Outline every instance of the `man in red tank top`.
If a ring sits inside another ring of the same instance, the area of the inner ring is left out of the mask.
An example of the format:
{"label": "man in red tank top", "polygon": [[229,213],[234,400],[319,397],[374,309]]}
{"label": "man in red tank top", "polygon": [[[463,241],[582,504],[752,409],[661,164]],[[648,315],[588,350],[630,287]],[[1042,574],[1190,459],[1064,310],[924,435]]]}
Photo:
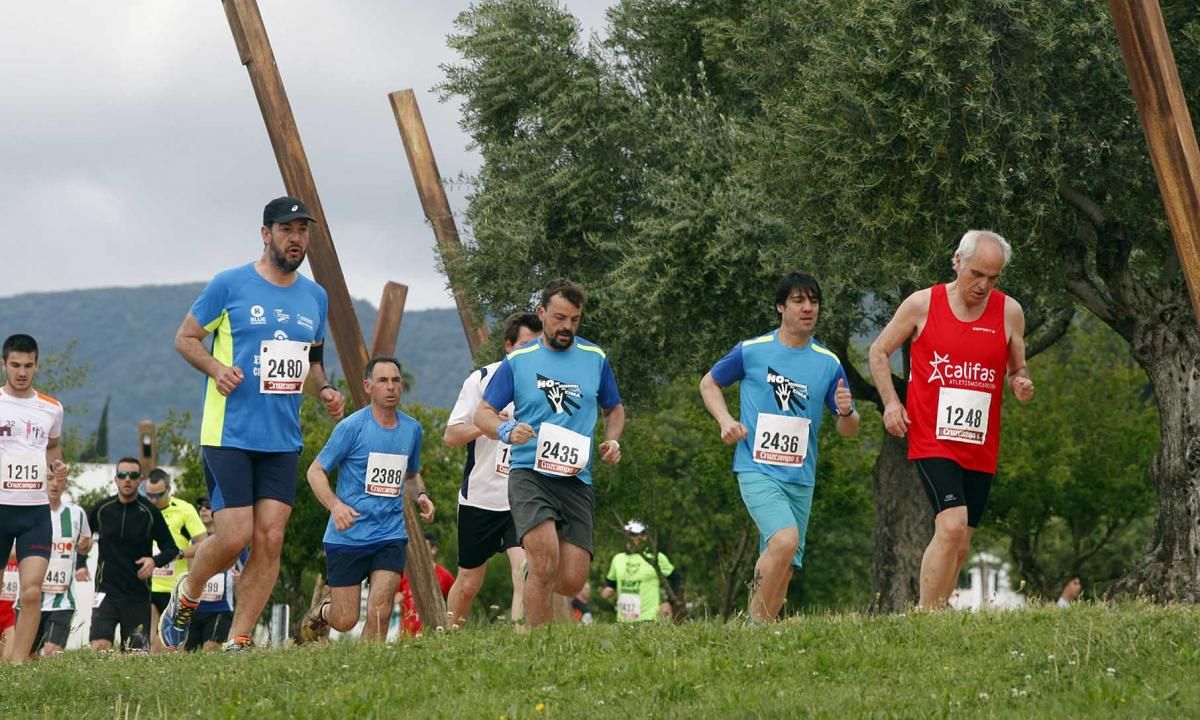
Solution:
{"label": "man in red tank top", "polygon": [[[962,565],[967,556],[971,536],[981,520],[996,469],[999,448],[1001,400],[1006,377],[1018,401],[1028,402],[1035,392],[1025,364],[1024,317],[1020,303],[993,288],[1011,257],[1011,246],[1000,235],[987,231],[969,231],[963,236],[953,258],[956,280],[919,291],[906,298],[869,350],[871,372],[883,402],[885,427],[891,435],[908,438],[910,460],[915,461],[918,476],[935,512],[935,533],[923,556],[920,578],[920,607],[931,609],[944,607],[955,586]],[[906,403],[902,404],[894,387],[889,356],[911,339],[911,354]]]}

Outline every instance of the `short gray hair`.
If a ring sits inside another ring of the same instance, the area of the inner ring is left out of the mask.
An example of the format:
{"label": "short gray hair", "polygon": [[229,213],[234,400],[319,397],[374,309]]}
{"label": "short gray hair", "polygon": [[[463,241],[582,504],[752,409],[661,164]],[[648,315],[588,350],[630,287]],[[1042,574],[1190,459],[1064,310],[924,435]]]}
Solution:
{"label": "short gray hair", "polygon": [[1002,252],[1004,268],[1010,262],[1012,255],[1012,247],[1006,239],[997,233],[989,230],[969,230],[962,236],[956,252],[963,263],[968,262],[974,254],[980,239],[992,239],[998,244]]}

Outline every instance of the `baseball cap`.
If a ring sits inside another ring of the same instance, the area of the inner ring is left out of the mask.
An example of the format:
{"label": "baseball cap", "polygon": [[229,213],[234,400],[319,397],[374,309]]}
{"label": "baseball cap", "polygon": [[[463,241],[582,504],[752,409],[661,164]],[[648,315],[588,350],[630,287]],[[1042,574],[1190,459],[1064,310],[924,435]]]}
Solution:
{"label": "baseball cap", "polygon": [[285,223],[297,219],[314,220],[303,203],[298,199],[288,196],[283,196],[270,201],[265,207],[263,213],[263,226],[269,226],[274,223]]}
{"label": "baseball cap", "polygon": [[624,525],[625,532],[629,534],[639,535],[646,532],[646,528],[645,524],[637,520],[631,520]]}

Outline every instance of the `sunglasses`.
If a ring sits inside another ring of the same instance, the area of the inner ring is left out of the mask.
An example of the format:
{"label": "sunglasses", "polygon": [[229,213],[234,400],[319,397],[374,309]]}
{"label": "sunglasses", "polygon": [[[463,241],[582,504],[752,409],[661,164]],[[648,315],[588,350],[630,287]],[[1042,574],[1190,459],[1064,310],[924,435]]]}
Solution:
{"label": "sunglasses", "polygon": [[168,493],[165,490],[161,492],[153,492],[147,491],[146,496],[151,499],[159,499],[163,497]]}
{"label": "sunglasses", "polygon": [[120,471],[116,472],[116,478],[121,479],[140,479],[142,474],[139,470],[135,470],[131,471]]}

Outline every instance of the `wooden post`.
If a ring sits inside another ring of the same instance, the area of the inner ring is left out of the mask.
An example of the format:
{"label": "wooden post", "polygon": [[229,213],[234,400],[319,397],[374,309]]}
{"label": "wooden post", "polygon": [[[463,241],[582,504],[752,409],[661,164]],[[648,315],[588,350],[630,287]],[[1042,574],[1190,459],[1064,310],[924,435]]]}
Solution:
{"label": "wooden post", "polygon": [[256,0],[224,0],[224,6],[242,64],[247,68],[287,192],[303,201],[316,221],[310,229],[310,246],[308,256],[315,280],[327,291],[329,302],[329,323],[343,371],[351,380],[348,384],[356,406],[365,407],[367,399],[359,382],[366,365],[366,349],[310,168]]}
{"label": "wooden post", "polygon": [[[247,68],[287,192],[303,201],[316,221],[310,229],[310,251],[308,255],[315,279],[327,291],[329,302],[329,322],[343,371],[349,380],[348,386],[357,407],[365,407],[369,401],[360,381],[367,362],[366,349],[314,181],[256,0],[222,0],[242,64]],[[437,587],[430,555],[426,552],[423,559],[418,552],[408,566],[411,588],[418,606],[445,602],[438,591],[433,598],[425,598],[430,587]],[[409,536],[420,537],[423,529],[413,513],[408,525]]]}
{"label": "wooden post", "polygon": [[424,212],[433,229],[443,264],[450,280],[455,300],[472,357],[488,339],[487,325],[480,322],[477,303],[465,294],[461,282],[456,282],[456,268],[462,253],[462,245],[425,127],[413,91],[408,89],[390,93],[389,96]]}
{"label": "wooden post", "polygon": [[1158,0],[1108,0],[1111,10],[1125,63],[1178,255],[1187,283],[1194,312],[1200,326],[1200,153],[1171,48],[1160,6]]}
{"label": "wooden post", "polygon": [[156,428],[155,424],[149,420],[143,420],[138,423],[138,439],[139,457],[142,475],[145,476],[158,467]]}
{"label": "wooden post", "polygon": [[402,320],[408,289],[406,285],[389,281],[385,286],[382,294],[377,317],[370,346],[370,357],[391,356],[395,355],[398,335]]}

